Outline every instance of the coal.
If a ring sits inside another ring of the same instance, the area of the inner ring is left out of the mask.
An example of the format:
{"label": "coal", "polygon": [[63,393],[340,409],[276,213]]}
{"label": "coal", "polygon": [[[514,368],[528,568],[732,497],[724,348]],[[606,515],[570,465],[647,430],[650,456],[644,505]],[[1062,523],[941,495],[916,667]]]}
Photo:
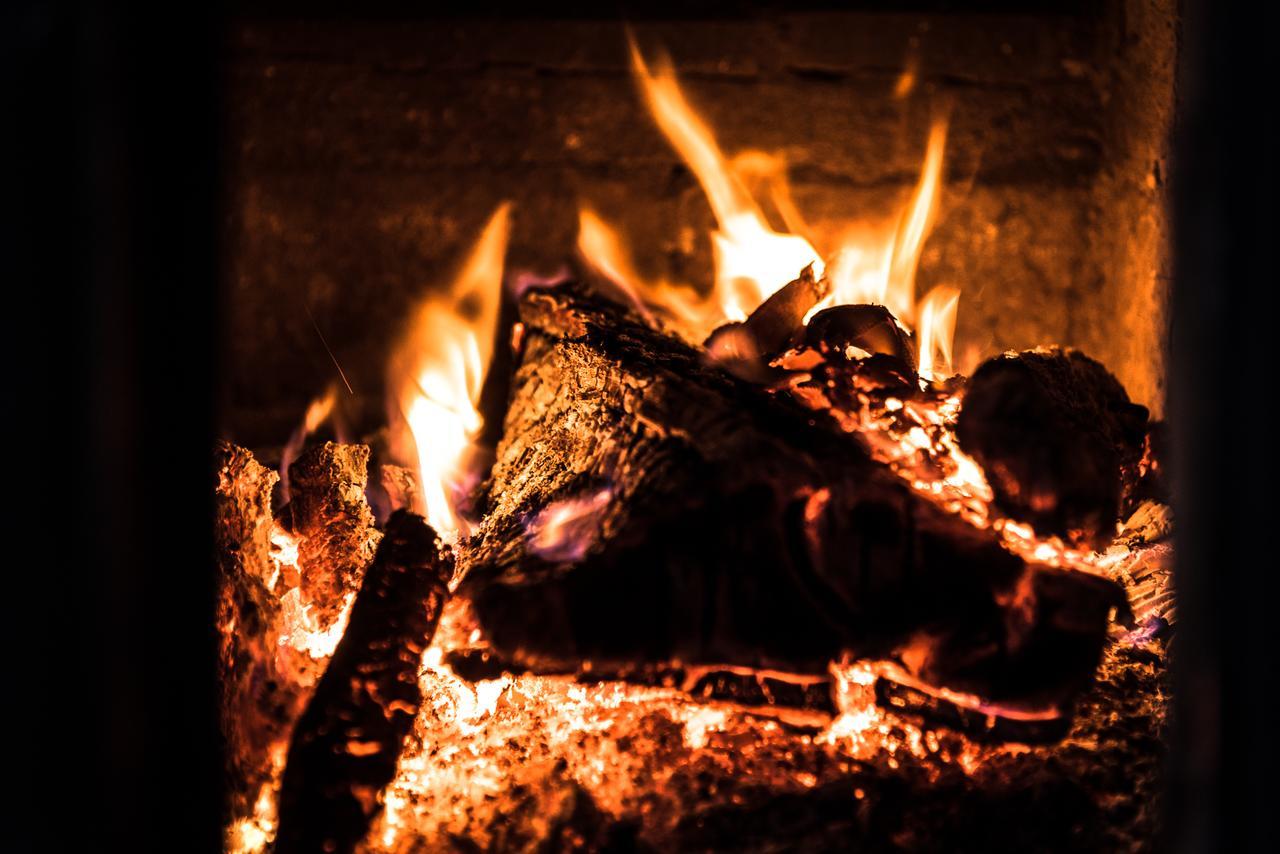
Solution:
{"label": "coal", "polygon": [[1056,534],[1074,543],[1102,548],[1114,537],[1120,515],[1139,480],[1149,413],[1145,407],[1132,403],[1122,385],[1098,362],[1071,348],[1044,348],[999,356],[983,363],[968,381],[956,427],[961,447],[983,467],[999,508],[1010,517],[1030,523],[1040,534]]}
{"label": "coal", "polygon": [[423,653],[432,639],[447,595],[453,560],[424,519],[405,510],[393,513],[352,607],[347,628],[309,704],[294,729],[279,799],[279,828],[274,850],[279,853],[327,851],[348,852],[363,838],[380,807],[376,796],[393,778],[402,743],[412,727],[422,699],[417,677]]}

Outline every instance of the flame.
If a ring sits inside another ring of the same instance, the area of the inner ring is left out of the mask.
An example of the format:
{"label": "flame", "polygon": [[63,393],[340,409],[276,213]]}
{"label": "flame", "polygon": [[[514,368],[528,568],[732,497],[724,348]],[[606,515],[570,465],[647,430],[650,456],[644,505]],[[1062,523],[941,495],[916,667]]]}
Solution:
{"label": "flame", "polygon": [[814,264],[816,273],[822,273],[822,259],[809,241],[802,236],[777,232],[770,227],[765,216],[716,143],[710,131],[686,101],[669,60],[661,58],[652,71],[633,42],[631,46],[632,68],[647,104],[661,130],[694,173],[706,196],[719,227],[711,234],[715,267],[714,287],[701,326],[707,332],[727,320],[743,320],[750,311],[791,280],[808,264]]}
{"label": "flame", "polygon": [[915,292],[915,276],[925,239],[935,217],[947,134],[947,121],[940,117],[932,125],[928,139],[924,164],[909,201],[900,215],[892,234],[884,235],[865,225],[851,226],[832,260],[830,278],[833,283],[833,304],[853,304],[864,303],[885,305],[904,325],[913,323],[916,315]]}
{"label": "flame", "polygon": [[448,293],[430,295],[416,308],[408,333],[390,362],[388,386],[391,406],[398,412],[409,435],[396,437],[398,447],[413,445],[421,493],[419,510],[442,537],[455,537],[463,523],[456,514],[454,501],[466,451],[484,423],[477,408],[484,378],[490,363],[500,303],[503,260],[509,232],[510,203],[504,203],[495,210]]}
{"label": "flame", "polygon": [[[916,319],[915,279],[923,247],[937,212],[948,124],[944,116],[933,121],[920,174],[907,204],[889,226],[863,222],[849,223],[825,260],[808,237],[810,231],[792,198],[786,179],[786,162],[782,156],[749,149],[729,159],[720,148],[710,130],[686,100],[669,59],[662,57],[650,67],[633,41],[630,46],[633,72],[645,101],[658,126],[697,178],[717,222],[711,236],[715,268],[713,289],[705,297],[688,287],[663,280],[648,280],[638,272],[618,232],[589,207],[580,207],[578,248],[587,262],[615,287],[648,320],[650,307],[671,320],[688,337],[700,341],[721,324],[742,319],[812,262],[816,275],[830,279],[833,293],[824,304],[876,303],[888,307],[909,332]],[[938,368],[950,371],[955,305],[939,296],[929,312],[929,362],[924,376],[931,378]],[[769,200],[788,230],[774,231],[752,192],[753,187]]]}
{"label": "flame", "polygon": [[926,380],[942,379],[952,374],[952,348],[957,309],[960,293],[958,289],[940,285],[931,290],[921,302],[918,333],[919,375]]}

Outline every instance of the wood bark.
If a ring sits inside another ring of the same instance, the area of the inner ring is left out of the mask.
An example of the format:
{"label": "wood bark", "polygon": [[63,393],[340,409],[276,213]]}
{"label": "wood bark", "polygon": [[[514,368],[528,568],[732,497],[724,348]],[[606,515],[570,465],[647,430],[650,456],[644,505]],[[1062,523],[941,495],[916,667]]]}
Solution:
{"label": "wood bark", "polygon": [[276,650],[282,620],[280,601],[273,587],[274,568],[270,559],[271,495],[279,476],[257,462],[248,450],[220,441],[214,451],[215,493],[215,558],[218,580],[217,618],[219,651],[220,718],[225,742],[227,805],[232,816],[250,816],[260,788],[274,778],[270,754],[273,746],[284,742],[303,702],[298,686],[281,669]]}
{"label": "wood bark", "polygon": [[[498,654],[537,667],[671,660],[819,672],[841,654],[899,657],[914,678],[1014,704],[1063,704],[1090,679],[1102,651],[1109,611],[1123,603],[1120,588],[1102,579],[1026,563],[1002,548],[994,533],[974,527],[922,497],[821,415],[709,365],[699,351],[639,323],[615,306],[569,286],[528,292],[520,305],[525,334],[502,439],[484,501],[485,522],[464,556],[469,569],[464,585]],[[573,516],[573,549],[547,549],[550,513]]]}
{"label": "wood bark", "polygon": [[422,699],[417,677],[423,653],[433,637],[447,595],[453,560],[424,519],[406,511],[397,511],[391,518],[354,603],[346,631],[293,734],[279,800],[279,829],[275,844],[275,852],[350,851],[363,838],[378,808],[377,795],[393,776],[403,740],[410,730]]}

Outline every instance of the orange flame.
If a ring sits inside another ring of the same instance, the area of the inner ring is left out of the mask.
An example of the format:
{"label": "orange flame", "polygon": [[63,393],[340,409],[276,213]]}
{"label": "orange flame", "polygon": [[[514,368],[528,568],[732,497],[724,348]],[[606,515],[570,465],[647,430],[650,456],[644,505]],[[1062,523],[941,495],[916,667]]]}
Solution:
{"label": "orange flame", "polygon": [[448,293],[429,295],[416,309],[407,335],[390,361],[388,386],[391,406],[401,415],[401,434],[395,438],[398,449],[413,445],[420,487],[419,510],[444,538],[456,536],[462,524],[455,512],[453,497],[468,448],[484,423],[477,408],[484,379],[490,362],[499,312],[504,255],[508,239],[510,203],[502,203],[492,215]]}
{"label": "orange flame", "polygon": [[836,252],[832,261],[830,277],[833,285],[833,303],[838,304],[870,303],[884,305],[904,324],[913,324],[916,315],[915,292],[915,276],[925,239],[935,217],[947,131],[946,119],[934,121],[929,135],[923,167],[909,202],[899,217],[894,232],[886,237],[865,226],[852,228],[850,234]]}
{"label": "orange flame", "polygon": [[939,285],[931,290],[921,302],[918,333],[919,375],[926,380],[942,379],[952,374],[953,353],[952,348],[956,316],[960,294],[959,290],[950,286]]}
{"label": "orange flame", "polygon": [[585,260],[621,291],[629,303],[647,320],[653,322],[648,307],[660,310],[695,339],[700,340],[721,322],[722,315],[711,299],[701,297],[691,289],[663,281],[651,282],[640,275],[617,233],[589,208],[581,207],[579,214],[578,248]]}
{"label": "orange flame", "polygon": [[[859,221],[848,225],[824,268],[822,257],[808,237],[809,230],[793,201],[786,179],[786,163],[782,157],[751,149],[727,159],[709,129],[686,100],[669,60],[664,56],[651,68],[632,40],[631,46],[632,69],[655,122],[698,179],[718,224],[711,234],[715,267],[714,286],[705,298],[690,288],[662,280],[648,280],[639,274],[616,230],[585,206],[581,209],[578,247],[587,262],[622,292],[647,320],[649,307],[663,314],[689,337],[700,341],[726,321],[740,320],[812,262],[817,275],[830,279],[833,293],[824,304],[872,303],[887,306],[908,330],[916,321],[915,277],[926,238],[936,216],[948,122],[941,117],[931,126],[921,173],[908,202],[889,228]],[[927,379],[938,369],[949,370],[956,305],[939,297],[930,312],[929,351]],[[788,230],[773,230],[750,187],[762,189]]]}
{"label": "orange flame", "polygon": [[713,299],[720,313],[708,325],[713,328],[726,320],[742,320],[756,306],[794,278],[807,264],[814,263],[816,272],[821,273],[823,261],[809,241],[798,235],[775,232],[737,174],[732,170],[711,133],[684,98],[669,60],[661,58],[652,72],[633,41],[631,49],[633,71],[658,126],[692,170],[704,190],[719,228],[711,234],[716,268]]}

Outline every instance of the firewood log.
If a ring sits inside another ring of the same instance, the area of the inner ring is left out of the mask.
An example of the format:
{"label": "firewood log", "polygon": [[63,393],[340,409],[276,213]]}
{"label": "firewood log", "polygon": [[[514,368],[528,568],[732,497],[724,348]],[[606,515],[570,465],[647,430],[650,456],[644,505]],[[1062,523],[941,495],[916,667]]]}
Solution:
{"label": "firewood log", "polygon": [[1116,525],[1128,495],[1139,482],[1148,418],[1147,409],[1130,401],[1122,385],[1100,363],[1073,349],[1043,348],[1019,353],[1007,353],[983,363],[968,381],[956,430],[962,448],[982,465],[1000,508],[1009,515],[1032,524],[1042,534],[1056,534],[1077,543],[1103,547],[1116,535]]}
{"label": "firewood log", "polygon": [[406,511],[397,511],[391,518],[355,600],[345,632],[311,700],[294,730],[279,799],[279,829],[275,844],[276,852],[350,851],[363,838],[378,808],[377,795],[393,776],[403,740],[411,728],[422,699],[417,677],[423,653],[432,639],[447,595],[453,560],[424,519]]}
{"label": "firewood log", "polygon": [[[915,679],[1019,705],[1064,703],[1090,680],[1104,642],[1109,611],[1123,604],[1119,587],[1103,579],[1027,563],[1003,548],[994,532],[974,527],[924,498],[822,415],[710,365],[702,353],[627,316],[623,310],[570,286],[527,292],[520,306],[525,335],[501,442],[484,500],[485,522],[465,552],[465,588],[497,653],[535,667],[673,660],[821,673],[840,654],[899,657]],[[574,537],[573,548],[548,548],[563,531]]]}
{"label": "firewood log", "polygon": [[321,624],[333,623],[347,596],[358,587],[365,568],[372,559],[377,537],[373,516],[365,497],[370,449],[366,445],[327,443],[307,449],[290,468],[292,500],[289,506],[293,533],[299,537],[298,558],[302,595]]}
{"label": "firewood log", "polygon": [[229,813],[236,817],[250,816],[261,787],[273,779],[271,751],[288,740],[289,729],[304,703],[299,687],[280,670],[276,650],[282,623],[280,601],[274,589],[274,568],[270,559],[271,495],[278,476],[257,462],[248,450],[220,441],[215,448],[215,558],[218,577],[217,620],[219,644],[220,714],[225,745]]}

